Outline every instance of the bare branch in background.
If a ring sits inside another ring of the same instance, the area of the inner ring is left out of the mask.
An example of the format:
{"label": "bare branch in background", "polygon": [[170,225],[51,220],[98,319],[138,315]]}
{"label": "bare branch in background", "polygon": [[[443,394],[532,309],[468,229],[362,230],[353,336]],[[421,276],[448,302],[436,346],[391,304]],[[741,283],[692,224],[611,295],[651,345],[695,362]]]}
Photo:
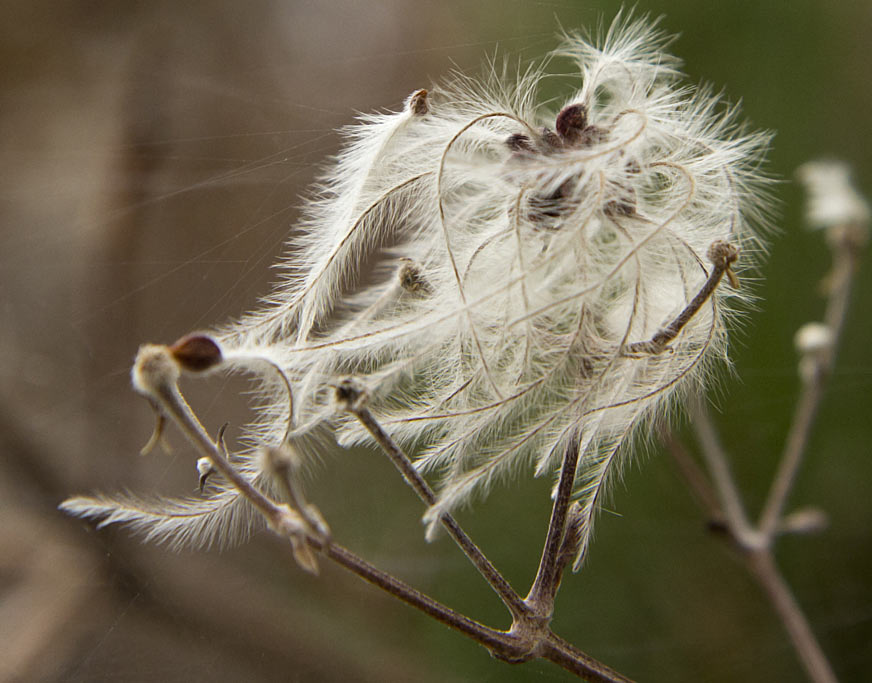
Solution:
{"label": "bare branch in background", "polygon": [[[847,166],[833,162],[814,162],[801,167],[800,176],[809,191],[809,223],[825,230],[833,261],[832,269],[827,278],[827,299],[823,323],[807,323],[796,333],[795,343],[800,356],[799,369],[801,388],[794,415],[770,490],[757,524],[750,523],[737,484],[730,472],[729,459],[722,446],[714,425],[702,399],[693,404],[691,417],[712,485],[717,492],[727,531],[742,552],[749,570],[760,584],[787,631],[797,654],[811,679],[817,683],[834,683],[836,676],[797,601],[777,565],[774,548],[778,534],[786,532],[806,533],[820,529],[827,522],[821,512],[804,510],[785,515],[785,509],[800,468],[822,399],[835,362],[836,349],[843,334],[851,292],[861,252],[868,240],[870,211],[866,202],[850,184]],[[674,437],[668,437],[669,449],[680,463],[682,472],[695,492],[708,491],[708,482],[702,481],[693,466],[689,466],[683,448]]]}

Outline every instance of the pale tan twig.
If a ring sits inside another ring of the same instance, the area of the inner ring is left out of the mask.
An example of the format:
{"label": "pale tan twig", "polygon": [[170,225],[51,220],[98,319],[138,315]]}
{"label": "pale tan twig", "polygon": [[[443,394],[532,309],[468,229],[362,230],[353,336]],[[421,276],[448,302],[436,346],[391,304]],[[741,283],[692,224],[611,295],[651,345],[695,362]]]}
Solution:
{"label": "pale tan twig", "polygon": [[760,518],[759,529],[768,536],[774,535],[779,524],[790,492],[800,466],[825,388],[833,366],[839,340],[843,332],[855,274],[859,264],[860,249],[863,245],[864,237],[861,226],[843,226],[831,230],[831,246],[834,261],[832,271],[827,280],[829,292],[824,318],[824,322],[831,332],[831,343],[824,351],[813,358],[811,371],[803,374],[803,385],[782,458]]}
{"label": "pale tan twig", "polygon": [[749,570],[764,590],[790,638],[797,655],[805,667],[810,679],[816,683],[836,683],[837,679],[810,626],[775,561],[774,550],[775,529],[769,536],[749,523],[734,480],[730,472],[729,461],[719,442],[714,426],[704,405],[700,401],[692,412],[694,425],[711,480],[725,511],[723,519],[729,537],[741,551]]}
{"label": "pale tan twig", "polygon": [[[764,590],[786,630],[797,654],[811,680],[817,683],[836,683],[836,676],[790,588],[780,571],[774,558],[774,544],[784,520],[784,510],[795,481],[834,362],[838,343],[843,331],[860,252],[866,237],[863,226],[848,225],[830,228],[829,234],[834,263],[828,281],[829,289],[824,321],[831,336],[829,345],[807,358],[802,375],[802,386],[783,453],[758,522],[755,526],[749,522],[737,485],[730,471],[729,460],[721,445],[714,425],[702,401],[698,399],[691,404],[691,416],[710,478],[718,497],[730,536],[743,552],[749,570]],[[698,482],[690,482],[696,490],[700,489]]]}
{"label": "pale tan twig", "polygon": [[728,528],[742,547],[753,548],[759,543],[748,519],[738,487],[732,475],[729,460],[722,446],[715,426],[708,411],[703,398],[697,395],[689,403],[690,417],[698,440],[703,457]]}
{"label": "pale tan twig", "polygon": [[712,521],[723,523],[723,512],[715,492],[708,479],[706,474],[682,443],[671,430],[663,430],[660,434],[660,439],[669,452],[680,473],[684,478],[704,512],[709,515]]}

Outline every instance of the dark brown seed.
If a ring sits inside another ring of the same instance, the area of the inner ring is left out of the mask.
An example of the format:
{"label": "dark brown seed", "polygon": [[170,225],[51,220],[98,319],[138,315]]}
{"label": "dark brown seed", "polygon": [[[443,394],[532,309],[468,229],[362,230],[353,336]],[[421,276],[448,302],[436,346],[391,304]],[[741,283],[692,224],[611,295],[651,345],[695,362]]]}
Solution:
{"label": "dark brown seed", "polygon": [[422,294],[424,295],[432,293],[432,289],[421,271],[420,267],[410,259],[402,259],[403,263],[398,271],[398,275],[401,287],[408,292],[415,294]]}
{"label": "dark brown seed", "polygon": [[574,104],[566,107],[559,112],[556,121],[556,128],[558,133],[567,143],[574,144],[581,133],[588,125],[587,108],[582,104]]}
{"label": "dark brown seed", "polygon": [[588,123],[588,111],[584,104],[574,104],[566,107],[558,115],[556,121],[556,129],[564,146],[581,147],[589,146],[602,141],[606,136],[606,130]]}
{"label": "dark brown seed", "polygon": [[216,341],[207,335],[199,334],[191,334],[183,337],[169,347],[170,351],[175,359],[184,370],[191,372],[201,372],[209,369],[222,362],[222,352]]}
{"label": "dark brown seed", "polygon": [[562,147],[562,141],[560,136],[547,128],[543,128],[541,132],[542,142],[546,148],[557,149]]}
{"label": "dark brown seed", "polygon": [[513,152],[524,152],[531,153],[535,151],[532,141],[528,136],[520,133],[514,133],[506,139],[506,144]]}
{"label": "dark brown seed", "polygon": [[425,115],[429,112],[428,91],[425,89],[420,89],[412,94],[409,99],[408,105],[409,109],[414,115],[419,116]]}

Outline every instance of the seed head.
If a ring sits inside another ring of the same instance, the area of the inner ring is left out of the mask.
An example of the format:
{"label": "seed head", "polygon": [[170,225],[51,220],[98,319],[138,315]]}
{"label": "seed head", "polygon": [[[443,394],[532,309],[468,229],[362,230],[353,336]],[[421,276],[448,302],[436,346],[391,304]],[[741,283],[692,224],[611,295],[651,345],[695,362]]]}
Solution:
{"label": "seed head", "polygon": [[[736,108],[724,107],[708,88],[693,89],[682,83],[678,60],[664,51],[670,38],[645,19],[618,19],[598,43],[570,34],[553,57],[573,60],[578,74],[556,111],[537,104],[546,68],[534,66],[516,76],[493,65],[481,81],[458,74],[446,84],[411,94],[399,112],[364,116],[344,131],[345,145],[309,200],[288,261],[286,279],[264,308],[214,335],[215,347],[195,345],[194,359],[220,357],[228,367],[242,367],[263,378],[263,408],[253,436],[265,448],[293,442],[303,458],[325,430],[332,430],[342,445],[370,440],[353,415],[360,400],[395,440],[414,450],[419,472],[438,480],[438,499],[424,517],[433,528],[441,516],[520,468],[553,476],[569,443],[579,450],[570,553],[583,557],[603,486],[617,470],[633,430],[664,407],[682,386],[704,383],[709,365],[726,354],[726,319],[736,290],[718,285],[721,274],[749,266],[760,247],[752,227],[766,211],[759,168],[769,136],[747,132],[737,122]],[[252,454],[246,465],[253,474],[261,465]]]}
{"label": "seed head", "polygon": [[[221,348],[265,347],[294,384],[297,436],[330,424],[343,445],[368,439],[351,416],[336,418],[330,386],[351,386],[339,380],[352,375],[367,387],[367,407],[396,439],[417,449],[417,468],[440,479],[440,498],[426,516],[428,523],[515,470],[531,466],[536,474],[553,473],[568,442],[581,444],[575,494],[579,504],[579,557],[584,553],[595,504],[632,431],[689,381],[703,382],[710,360],[725,356],[725,320],[732,291],[719,286],[667,346],[652,344],[650,353],[634,353],[688,307],[707,279],[712,258],[728,270],[751,263],[760,246],[751,225],[766,211],[759,168],[769,136],[749,133],[736,122],[736,108],[723,107],[707,87],[695,91],[682,83],[678,60],[663,51],[670,39],[646,20],[617,19],[598,46],[571,34],[556,55],[575,61],[580,78],[557,113],[535,105],[544,70],[534,67],[514,79],[495,67],[482,82],[460,75],[444,86],[414,92],[399,113],[367,116],[345,131],[346,145],[309,204],[286,286],[274,296],[274,305],[220,334]],[[260,431],[264,440],[278,439],[281,430],[265,420]],[[386,266],[364,274],[363,268],[374,263]]]}

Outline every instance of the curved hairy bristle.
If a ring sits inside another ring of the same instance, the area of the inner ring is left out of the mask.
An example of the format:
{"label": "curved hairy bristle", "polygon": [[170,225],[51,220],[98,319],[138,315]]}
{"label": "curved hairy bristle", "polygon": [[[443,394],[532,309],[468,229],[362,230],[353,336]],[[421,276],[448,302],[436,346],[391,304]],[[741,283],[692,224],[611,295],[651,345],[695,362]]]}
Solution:
{"label": "curved hairy bristle", "polygon": [[[285,279],[265,307],[211,336],[225,369],[244,369],[261,379],[259,416],[251,431],[256,446],[275,446],[293,439],[304,459],[327,433],[346,445],[370,440],[350,414],[337,414],[333,388],[350,376],[367,388],[367,408],[396,440],[416,452],[416,466],[438,486],[438,500],[425,516],[432,530],[441,515],[484,495],[496,483],[521,471],[554,477],[567,443],[580,443],[574,494],[578,560],[582,557],[605,485],[619,470],[632,434],[647,420],[665,412],[685,387],[704,385],[727,356],[727,323],[748,288],[735,286],[763,249],[759,231],[767,213],[766,178],[760,171],[769,137],[743,127],[736,107],[725,104],[711,89],[684,84],[679,61],[665,51],[671,38],[646,19],[618,18],[598,42],[571,34],[545,63],[516,71],[492,62],[481,79],[457,75],[444,85],[414,92],[397,112],[363,116],[343,133],[346,144],[315,186],[285,263]],[[214,501],[172,503],[162,518],[159,507],[128,501],[79,501],[74,510],[109,522],[128,522],[154,539],[216,540],[210,518],[232,493]],[[578,72],[559,108],[536,105],[549,61],[569,58]],[[712,244],[729,253],[728,260],[713,257]]]}

